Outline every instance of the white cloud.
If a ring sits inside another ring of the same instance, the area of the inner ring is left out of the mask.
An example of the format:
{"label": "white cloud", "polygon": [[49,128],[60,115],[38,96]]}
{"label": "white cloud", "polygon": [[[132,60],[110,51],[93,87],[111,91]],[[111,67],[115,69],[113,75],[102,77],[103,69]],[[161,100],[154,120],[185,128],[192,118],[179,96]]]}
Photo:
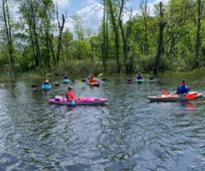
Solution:
{"label": "white cloud", "polygon": [[[82,8],[76,12],[76,15],[80,17],[81,18],[82,26],[84,30],[91,30],[92,33],[97,33],[99,29],[100,25],[102,21],[103,15],[103,5],[95,0],[85,0],[83,3],[84,8]],[[150,15],[154,15],[155,9],[155,5],[160,3],[158,2],[162,1],[164,5],[165,4],[166,4],[170,1],[168,0],[155,0],[151,3],[148,3],[148,6]],[[70,16],[66,22],[65,27],[69,29],[72,32],[74,32],[75,24],[76,22]],[[125,11],[124,14],[123,21],[125,22],[129,20],[130,16],[130,11]],[[132,16],[139,15],[141,14],[140,9],[137,9],[132,12]],[[65,1],[67,0],[63,0],[61,1]]]}
{"label": "white cloud", "polygon": [[[93,33],[97,33],[99,30],[99,28],[103,18],[103,5],[95,0],[87,0],[85,1],[86,5],[85,7],[77,11],[76,14],[78,16],[81,18],[82,26],[84,30],[88,30],[92,32]],[[75,21],[70,18],[66,23],[66,28],[69,28],[72,33],[74,30]],[[129,20],[130,16],[130,11],[129,13],[128,11],[124,13],[124,16],[123,21],[125,22]],[[133,11],[133,17],[136,13],[136,11]]]}
{"label": "white cloud", "polygon": [[65,13],[67,12],[70,4],[70,0],[56,0],[55,3],[56,4],[58,5],[58,8],[60,12]]}
{"label": "white cloud", "polygon": [[155,6],[155,5],[159,4],[161,1],[164,5],[169,4],[167,3],[171,0],[156,0],[151,3],[148,3],[148,6],[149,14],[153,16],[155,15],[155,9],[156,11]]}
{"label": "white cloud", "polygon": [[[85,29],[89,29],[93,32],[97,32],[101,22],[103,15],[103,5],[99,3],[96,2],[91,5],[88,5],[84,8],[78,11],[77,11],[76,15],[78,15],[81,19],[83,28]],[[94,0],[90,0],[88,1],[92,1]]]}

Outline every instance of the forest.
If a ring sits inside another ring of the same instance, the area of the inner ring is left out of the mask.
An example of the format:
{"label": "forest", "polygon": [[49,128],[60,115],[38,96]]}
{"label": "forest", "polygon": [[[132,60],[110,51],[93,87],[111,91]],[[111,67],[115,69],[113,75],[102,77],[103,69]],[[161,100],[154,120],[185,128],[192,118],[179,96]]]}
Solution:
{"label": "forest", "polygon": [[[156,74],[166,71],[187,71],[205,66],[205,27],[203,6],[204,0],[170,0],[168,4],[164,4],[162,1],[155,5],[155,10],[154,15],[150,13],[147,0],[140,0],[140,7],[137,14],[126,8],[127,0],[101,0],[100,2],[103,6],[103,15],[101,24],[98,33],[87,36],[82,26],[80,18],[76,16],[71,17],[76,21],[74,34],[64,25],[67,21],[67,15],[59,13],[57,4],[51,0],[1,0],[0,9],[0,69],[1,73],[23,73],[31,71],[41,71],[61,73],[65,71],[72,74],[86,74],[91,72],[98,73],[130,73],[143,72]],[[125,22],[123,19],[125,14],[129,14],[129,19]],[[14,13],[14,7],[18,9]]]}

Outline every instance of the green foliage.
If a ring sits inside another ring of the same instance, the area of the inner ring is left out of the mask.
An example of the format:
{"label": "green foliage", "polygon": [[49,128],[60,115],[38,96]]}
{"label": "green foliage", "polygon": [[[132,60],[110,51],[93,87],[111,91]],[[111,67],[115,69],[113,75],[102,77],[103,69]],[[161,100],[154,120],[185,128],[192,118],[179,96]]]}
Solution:
{"label": "green foliage", "polygon": [[[64,29],[62,36],[62,50],[59,65],[57,65],[55,58],[58,44],[58,26],[55,22],[56,14],[54,2],[51,0],[34,0],[30,1],[24,0],[17,0],[18,4],[20,17],[20,21],[11,20],[12,34],[12,38],[14,42],[14,51],[16,58],[15,65],[18,71],[25,72],[29,70],[35,69],[35,47],[33,47],[33,42],[36,35],[33,30],[33,24],[35,23],[37,38],[39,42],[41,61],[41,68],[55,68],[59,66],[60,73],[66,70],[72,73],[79,72],[86,75],[90,72],[103,72],[102,59],[103,51],[102,47],[103,43],[103,26],[106,23],[102,23],[97,35],[86,37],[82,25],[81,18],[77,16],[71,17],[75,22],[73,34],[68,29]],[[196,47],[197,17],[197,1],[189,0],[171,0],[165,7],[164,23],[166,23],[164,33],[164,47],[160,65],[161,71],[182,71],[191,70],[194,66],[196,61],[195,56]],[[148,72],[152,71],[154,68],[159,35],[159,10],[157,3],[156,7],[155,16],[147,15],[145,22],[145,17],[141,14],[132,17],[128,22],[122,25],[127,35],[129,23],[131,26],[131,31],[128,40],[128,50],[129,48],[128,62],[133,64],[133,72],[143,71]],[[124,65],[123,41],[120,32],[118,20],[119,10],[119,1],[115,0],[110,0],[112,7],[112,11],[107,0],[105,0],[106,14],[108,17],[107,35],[108,41],[108,55],[106,59],[107,67],[108,72],[116,72],[115,43],[115,36],[112,22],[114,21],[119,32],[119,51],[120,64],[123,72],[125,72]],[[6,34],[2,23],[0,26],[0,68],[7,68],[9,64],[8,55],[8,48],[5,43]],[[200,67],[205,67],[205,23],[202,19],[201,34]],[[35,9],[35,22],[32,19],[30,8],[32,4]],[[205,17],[205,13],[203,10],[202,17]],[[15,17],[11,15],[11,19]]]}

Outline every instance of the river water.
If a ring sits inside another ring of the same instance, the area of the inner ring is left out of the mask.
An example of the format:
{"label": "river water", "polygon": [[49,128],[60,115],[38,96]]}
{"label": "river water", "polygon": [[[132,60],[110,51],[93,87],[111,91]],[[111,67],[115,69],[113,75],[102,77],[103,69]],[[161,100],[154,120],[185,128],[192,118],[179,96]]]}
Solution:
{"label": "river water", "polygon": [[[124,78],[111,78],[101,83],[100,87],[91,88],[82,82],[78,81],[72,86],[78,96],[106,97],[109,98],[109,103],[105,106],[83,106],[72,108],[65,106],[48,105],[48,99],[57,95],[64,95],[66,90],[66,85],[62,85],[53,88],[53,90],[47,93],[35,88],[31,88],[32,81],[19,80],[4,82],[0,83],[0,170],[13,171],[29,171],[36,170],[45,171],[49,170],[56,171],[66,170],[71,171],[193,171],[201,171],[205,170],[205,103],[203,99],[195,102],[187,103],[150,103],[146,96],[160,94],[160,90],[165,87],[172,91],[175,89],[180,80],[172,78],[151,82],[146,81],[142,84],[138,84],[134,82],[129,82]],[[189,85],[195,90],[203,93],[205,89],[205,80],[202,78],[192,83],[190,77]]]}

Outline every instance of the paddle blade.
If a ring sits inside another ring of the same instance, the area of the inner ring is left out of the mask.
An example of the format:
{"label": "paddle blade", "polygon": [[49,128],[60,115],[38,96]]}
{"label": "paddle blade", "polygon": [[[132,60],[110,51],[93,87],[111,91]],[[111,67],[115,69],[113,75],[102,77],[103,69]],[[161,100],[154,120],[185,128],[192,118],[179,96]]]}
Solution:
{"label": "paddle blade", "polygon": [[103,73],[101,73],[97,75],[99,76],[97,77],[102,77],[103,75]]}

